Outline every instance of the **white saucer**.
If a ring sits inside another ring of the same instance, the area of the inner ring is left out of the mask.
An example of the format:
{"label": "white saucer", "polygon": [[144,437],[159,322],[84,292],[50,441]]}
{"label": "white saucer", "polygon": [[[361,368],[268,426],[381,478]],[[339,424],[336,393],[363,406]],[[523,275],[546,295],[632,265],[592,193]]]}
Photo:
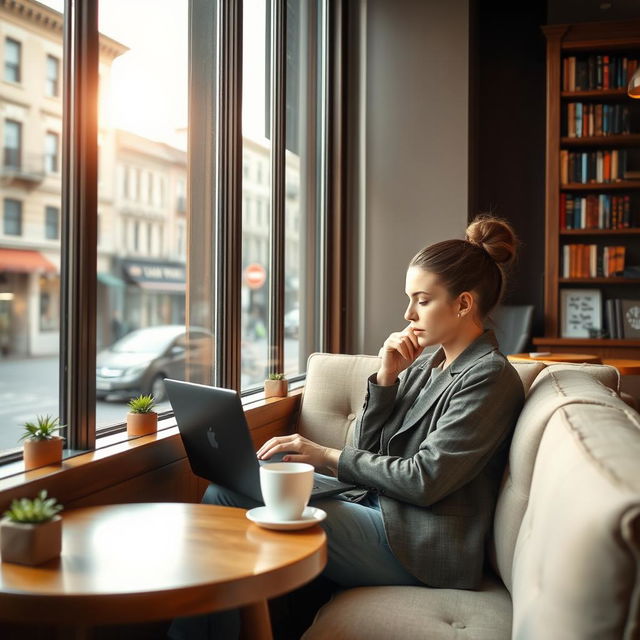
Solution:
{"label": "white saucer", "polygon": [[275,520],[270,516],[267,507],[263,506],[254,508],[246,512],[246,517],[260,526],[268,529],[281,530],[293,530],[311,527],[325,519],[327,514],[324,510],[308,506],[303,510],[302,519],[289,521]]}

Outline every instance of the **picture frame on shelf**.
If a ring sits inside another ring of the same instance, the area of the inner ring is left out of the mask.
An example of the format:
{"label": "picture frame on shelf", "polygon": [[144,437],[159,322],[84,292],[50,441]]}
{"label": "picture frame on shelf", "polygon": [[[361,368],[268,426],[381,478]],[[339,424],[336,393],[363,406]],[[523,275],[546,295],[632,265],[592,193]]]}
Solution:
{"label": "picture frame on shelf", "polygon": [[602,331],[602,292],[598,289],[561,289],[560,293],[561,323],[561,338],[589,338],[597,331]]}

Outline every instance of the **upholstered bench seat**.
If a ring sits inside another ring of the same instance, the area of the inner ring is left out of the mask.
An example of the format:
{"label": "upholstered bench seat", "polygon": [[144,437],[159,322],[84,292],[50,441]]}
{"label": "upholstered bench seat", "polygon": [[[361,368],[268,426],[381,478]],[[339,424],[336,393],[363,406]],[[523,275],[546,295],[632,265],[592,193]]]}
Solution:
{"label": "upholstered bench seat", "polygon": [[[337,594],[321,610],[302,640],[507,640],[640,640],[640,415],[619,398],[619,375],[614,368],[600,365],[552,365],[519,362],[515,364],[527,396],[513,435],[508,462],[498,498],[487,558],[492,567],[480,591],[396,586],[349,589]],[[354,415],[365,389],[367,375],[376,370],[380,360],[367,356],[332,356],[317,353],[309,358],[307,385],[301,406],[300,433],[331,446],[342,446],[350,440]]]}

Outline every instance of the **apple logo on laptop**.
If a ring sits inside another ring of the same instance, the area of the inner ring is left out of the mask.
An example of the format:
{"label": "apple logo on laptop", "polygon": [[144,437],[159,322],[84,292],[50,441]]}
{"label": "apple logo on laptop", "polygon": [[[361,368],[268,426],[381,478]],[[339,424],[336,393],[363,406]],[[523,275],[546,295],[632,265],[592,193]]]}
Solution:
{"label": "apple logo on laptop", "polygon": [[216,439],[215,432],[213,427],[209,427],[208,431],[207,432],[207,438],[210,444],[213,448],[217,448],[220,446],[219,445]]}

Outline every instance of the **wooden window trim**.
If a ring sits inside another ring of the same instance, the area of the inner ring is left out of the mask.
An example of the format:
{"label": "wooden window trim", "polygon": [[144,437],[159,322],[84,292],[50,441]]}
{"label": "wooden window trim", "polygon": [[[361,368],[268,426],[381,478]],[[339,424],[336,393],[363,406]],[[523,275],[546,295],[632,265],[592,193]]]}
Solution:
{"label": "wooden window trim", "polygon": [[[48,466],[26,472],[17,471],[14,475],[0,479],[0,511],[5,511],[12,499],[35,495],[42,489],[47,489],[49,495],[55,496],[63,505],[72,505],[76,501],[90,502],[92,495],[126,481],[164,466],[187,459],[174,418],[168,418],[170,426],[160,429],[156,434],[125,440],[66,459],[61,466]],[[245,412],[255,449],[273,435],[287,433],[298,411],[303,389],[299,388],[293,391],[285,398],[262,399],[251,403]],[[6,465],[5,469],[23,467],[20,462]]]}

